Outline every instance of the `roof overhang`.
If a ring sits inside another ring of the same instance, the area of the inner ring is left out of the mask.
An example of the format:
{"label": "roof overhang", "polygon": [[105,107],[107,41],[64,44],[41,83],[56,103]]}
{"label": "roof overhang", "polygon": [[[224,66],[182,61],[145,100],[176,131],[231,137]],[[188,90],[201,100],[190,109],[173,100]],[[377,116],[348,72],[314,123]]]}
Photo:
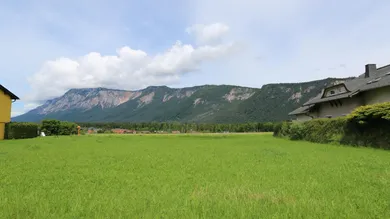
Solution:
{"label": "roof overhang", "polygon": [[311,106],[304,106],[300,107],[293,111],[288,114],[288,115],[292,116],[293,115],[300,115],[305,114],[309,112],[310,112],[310,111],[314,105],[309,105]]}
{"label": "roof overhang", "polygon": [[314,100],[309,101],[303,104],[303,106],[308,106],[314,104],[322,103],[331,101],[336,100],[350,98],[352,93],[346,93],[342,94],[335,96],[324,98],[322,98]]}
{"label": "roof overhang", "polygon": [[14,94],[3,86],[1,84],[0,86],[0,90],[2,91],[9,96],[11,96],[9,97],[13,100],[19,100],[19,97]]}

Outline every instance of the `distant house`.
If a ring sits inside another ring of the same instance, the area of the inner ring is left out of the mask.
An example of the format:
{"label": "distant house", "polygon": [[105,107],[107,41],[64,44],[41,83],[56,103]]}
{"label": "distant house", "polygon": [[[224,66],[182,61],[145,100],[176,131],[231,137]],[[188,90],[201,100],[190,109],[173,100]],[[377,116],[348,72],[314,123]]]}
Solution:
{"label": "distant house", "polygon": [[11,120],[11,108],[12,102],[19,99],[17,96],[1,85],[0,86],[0,140],[3,140],[4,138],[5,124],[10,122]]}
{"label": "distant house", "polygon": [[365,67],[365,72],[356,78],[326,87],[315,97],[306,102],[299,108],[289,113],[290,116],[294,116],[297,121],[304,121],[316,118],[333,118],[345,116],[352,112],[356,107],[378,103],[386,102],[390,102],[390,64],[377,69],[376,64],[367,64]]}
{"label": "distant house", "polygon": [[88,134],[95,134],[102,130],[102,129],[99,128],[89,127],[87,131]]}
{"label": "distant house", "polygon": [[125,130],[126,129],[112,129],[111,131],[116,134],[124,134]]}
{"label": "distant house", "polygon": [[112,129],[111,131],[116,134],[135,134],[136,132],[135,130],[121,129]]}

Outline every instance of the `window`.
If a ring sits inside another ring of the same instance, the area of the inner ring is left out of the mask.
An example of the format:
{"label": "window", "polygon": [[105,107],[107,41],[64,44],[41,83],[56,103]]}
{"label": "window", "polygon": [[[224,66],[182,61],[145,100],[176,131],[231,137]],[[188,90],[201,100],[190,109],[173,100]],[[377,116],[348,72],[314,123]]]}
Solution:
{"label": "window", "polygon": [[335,91],[333,90],[329,92],[331,93],[329,94],[334,95],[335,93]]}

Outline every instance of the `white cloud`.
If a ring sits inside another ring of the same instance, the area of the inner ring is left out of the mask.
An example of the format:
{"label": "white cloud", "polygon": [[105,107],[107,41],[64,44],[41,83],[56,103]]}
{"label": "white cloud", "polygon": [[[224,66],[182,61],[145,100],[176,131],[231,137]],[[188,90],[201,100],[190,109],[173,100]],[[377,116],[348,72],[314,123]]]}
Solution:
{"label": "white cloud", "polygon": [[[195,71],[199,68],[202,63],[219,58],[237,52],[235,43],[229,43],[213,45],[206,45],[195,47],[189,44],[183,44],[178,40],[170,49],[164,52],[153,56],[141,50],[135,50],[129,47],[125,47],[118,49],[116,55],[102,55],[96,52],[92,52],[84,56],[74,59],[62,57],[52,61],[45,62],[39,71],[28,79],[33,91],[24,99],[28,101],[38,102],[62,95],[67,90],[73,88],[101,87],[127,89],[131,90],[143,88],[152,85],[165,85],[175,83],[179,81],[181,75]],[[202,25],[206,28],[209,26]]]}
{"label": "white cloud", "polygon": [[186,32],[190,34],[195,36],[198,44],[208,44],[217,42],[219,43],[222,39],[223,36],[229,32],[229,26],[226,25],[221,23],[215,23],[210,25],[198,24],[194,25],[186,29]]}
{"label": "white cloud", "polygon": [[[386,1],[354,1],[350,0],[342,1],[325,1],[293,0],[289,1],[279,0],[216,0],[212,1],[202,0],[191,1],[188,15],[192,23],[206,23],[216,20],[228,24],[232,30],[228,35],[246,42],[249,49],[235,58],[213,70],[213,76],[218,78],[217,83],[227,83],[248,86],[260,87],[265,83],[298,82],[334,77],[355,76],[363,72],[365,63],[377,63],[379,67],[390,63],[390,41],[386,40],[390,32],[386,25],[390,3]],[[255,58],[259,56],[264,57],[261,61]],[[339,68],[340,64],[347,67]],[[214,78],[207,78],[208,81]]]}

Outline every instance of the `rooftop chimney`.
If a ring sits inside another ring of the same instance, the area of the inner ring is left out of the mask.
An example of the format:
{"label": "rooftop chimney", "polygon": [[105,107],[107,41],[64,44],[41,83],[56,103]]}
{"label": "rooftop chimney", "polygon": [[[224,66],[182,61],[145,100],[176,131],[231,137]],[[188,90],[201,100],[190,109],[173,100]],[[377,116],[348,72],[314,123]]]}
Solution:
{"label": "rooftop chimney", "polygon": [[374,75],[377,70],[376,64],[367,64],[365,67],[365,78],[367,78],[371,76],[375,76]]}

